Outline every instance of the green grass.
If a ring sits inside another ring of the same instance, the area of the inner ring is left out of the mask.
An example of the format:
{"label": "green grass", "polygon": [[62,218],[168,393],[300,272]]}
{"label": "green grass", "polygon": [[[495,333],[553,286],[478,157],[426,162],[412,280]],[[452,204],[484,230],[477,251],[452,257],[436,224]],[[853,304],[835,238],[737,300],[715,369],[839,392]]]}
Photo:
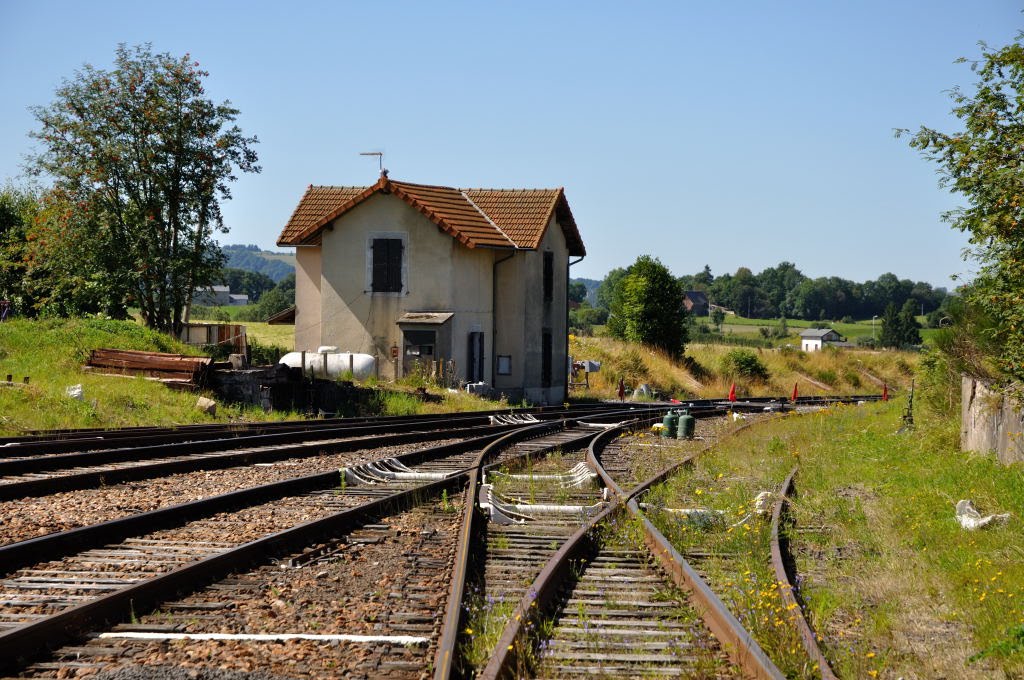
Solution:
{"label": "green grass", "polygon": [[270,325],[264,322],[242,322],[246,329],[246,335],[249,340],[255,340],[264,345],[280,347],[290,352],[294,350],[294,339],[295,327],[291,325]]}
{"label": "green grass", "polygon": [[[91,349],[111,348],[197,354],[196,348],[184,345],[163,334],[152,331],[136,323],[94,319],[16,320],[0,323],[0,379],[11,373],[16,383],[28,376],[31,383],[26,387],[0,388],[0,435],[15,435],[28,430],[80,427],[111,427],[145,425],[164,425],[210,422],[212,418],[194,409],[197,394],[173,391],[158,383],[140,378],[104,376],[82,370]],[[237,419],[254,420],[280,419],[288,414],[265,414],[259,409],[219,405],[217,420]],[[84,397],[81,401],[66,397],[66,388],[78,384],[83,385]]]}
{"label": "green grass", "polygon": [[[918,428],[910,434],[896,434],[904,399],[884,404],[834,408],[819,414],[787,418],[753,428],[721,445],[657,491],[652,500],[668,507],[710,507],[725,511],[729,525],[745,516],[757,491],[774,491],[794,464],[800,463],[794,512],[797,530],[791,536],[803,582],[802,593],[826,653],[841,677],[989,677],[1000,672],[1016,678],[1024,669],[1019,627],[1024,621],[1024,539],[1019,528],[1024,512],[1024,477],[1021,466],[1002,467],[992,457],[961,454],[957,449],[958,419],[918,412]],[[700,531],[663,514],[658,521],[680,546],[727,554],[727,558],[702,560],[699,568],[712,573],[716,588],[786,673],[794,677],[810,677],[782,629],[788,615],[772,590],[773,578],[767,570],[767,522],[758,520],[721,531]],[[963,498],[972,499],[983,513],[1012,512],[1010,524],[975,532],[963,531],[954,518],[954,504]]]}
{"label": "green grass", "polygon": [[[19,387],[0,387],[0,436],[18,435],[31,430],[96,427],[157,426],[210,422],[278,420],[300,418],[300,414],[289,412],[266,413],[255,407],[232,405],[219,402],[216,417],[208,416],[195,409],[197,393],[173,391],[160,383],[142,378],[100,375],[82,370],[91,349],[112,348],[199,355],[198,348],[185,345],[132,321],[125,322],[94,319],[64,319],[32,320],[16,319],[0,324],[0,381],[10,374]],[[378,393],[371,406],[376,415],[398,415],[481,410],[504,407],[508,403],[487,401],[463,392],[441,392],[441,399],[435,402],[422,401],[401,386],[382,387],[368,381],[364,386],[377,389]],[[84,398],[80,401],[66,397],[66,388],[82,384]],[[293,327],[253,324],[258,331],[284,329],[290,335]],[[271,335],[249,335],[269,344],[279,341]],[[31,380],[28,386],[20,385],[26,375]]]}

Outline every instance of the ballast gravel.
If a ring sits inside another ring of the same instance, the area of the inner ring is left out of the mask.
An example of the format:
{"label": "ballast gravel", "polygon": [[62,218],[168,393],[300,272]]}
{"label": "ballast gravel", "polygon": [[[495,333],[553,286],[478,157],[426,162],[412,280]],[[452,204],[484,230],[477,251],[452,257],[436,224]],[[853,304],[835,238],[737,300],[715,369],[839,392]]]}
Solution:
{"label": "ballast gravel", "polygon": [[[260,464],[215,470],[204,470],[95,488],[0,502],[0,546],[53,533],[90,525],[251,487],[297,477],[336,470],[362,462],[395,456],[424,448],[424,444],[367,448],[362,451],[284,460],[267,465]],[[431,447],[461,441],[455,438],[430,443]]]}

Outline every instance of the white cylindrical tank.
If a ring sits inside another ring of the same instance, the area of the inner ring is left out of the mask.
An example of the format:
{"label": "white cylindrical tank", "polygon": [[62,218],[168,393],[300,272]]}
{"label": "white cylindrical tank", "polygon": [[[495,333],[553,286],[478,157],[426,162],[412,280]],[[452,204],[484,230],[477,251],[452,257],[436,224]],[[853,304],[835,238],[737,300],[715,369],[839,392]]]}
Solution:
{"label": "white cylindrical tank", "polygon": [[[311,370],[316,378],[336,379],[350,371],[355,379],[363,380],[375,374],[375,358],[368,354],[345,352],[315,352],[307,351],[305,355],[304,373],[308,376]],[[294,368],[302,366],[302,352],[290,352],[282,357],[278,362]]]}

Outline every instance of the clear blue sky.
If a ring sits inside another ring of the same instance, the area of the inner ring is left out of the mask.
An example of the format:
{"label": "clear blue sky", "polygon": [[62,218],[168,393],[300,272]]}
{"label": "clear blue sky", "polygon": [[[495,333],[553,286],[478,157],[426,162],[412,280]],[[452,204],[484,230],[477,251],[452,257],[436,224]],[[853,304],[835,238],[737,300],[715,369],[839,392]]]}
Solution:
{"label": "clear blue sky", "polygon": [[241,176],[224,211],[230,231],[220,242],[272,246],[307,184],[368,185],[377,179],[377,162],[357,153],[380,150],[395,179],[464,187],[564,187],[589,253],[572,275],[597,278],[643,254],[655,254],[677,275],[699,271],[707,263],[716,274],[792,261],[808,276],[836,275],[860,281],[885,273],[950,286],[949,275],[972,271],[959,255],[967,240],[938,219],[957,200],[937,187],[935,169],[892,135],[896,127],[953,129],[946,89],[973,82],[969,70],[954,59],[979,55],[978,40],[997,46],[1012,41],[1024,23],[1019,3],[1003,1],[632,2],[202,2],[0,1],[0,181],[18,181],[34,121],[26,107],[51,102],[55,88],[86,62],[108,68],[117,44],[151,42],[156,52],[189,53],[211,73],[206,91],[241,108],[240,126],[258,137],[262,174]]}

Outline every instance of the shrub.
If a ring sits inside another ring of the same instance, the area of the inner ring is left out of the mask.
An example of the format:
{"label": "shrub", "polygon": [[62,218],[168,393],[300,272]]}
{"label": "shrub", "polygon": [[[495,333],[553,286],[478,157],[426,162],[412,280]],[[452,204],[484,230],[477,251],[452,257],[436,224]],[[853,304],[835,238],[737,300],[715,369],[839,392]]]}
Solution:
{"label": "shrub", "polygon": [[725,354],[721,361],[721,369],[723,374],[730,377],[739,377],[759,381],[767,381],[770,377],[770,373],[767,368],[754,352],[744,349],[734,349]]}
{"label": "shrub", "polygon": [[270,365],[278,363],[281,357],[288,353],[287,349],[274,345],[264,345],[253,339],[249,339],[249,361],[251,365]]}
{"label": "shrub", "polygon": [[838,377],[835,371],[830,369],[824,369],[816,371],[816,378],[823,383],[830,385],[835,385],[838,381]]}

